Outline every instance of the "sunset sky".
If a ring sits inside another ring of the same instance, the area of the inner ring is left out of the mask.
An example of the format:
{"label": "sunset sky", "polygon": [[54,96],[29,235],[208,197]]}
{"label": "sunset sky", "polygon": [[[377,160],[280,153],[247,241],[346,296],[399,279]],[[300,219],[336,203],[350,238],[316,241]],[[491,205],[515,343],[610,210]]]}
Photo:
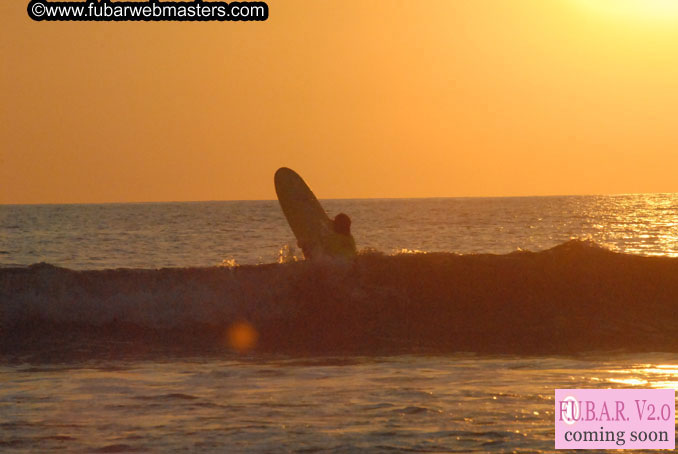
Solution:
{"label": "sunset sky", "polygon": [[268,22],[178,23],[110,23],[32,22],[25,13],[28,0],[0,1],[2,45],[0,120],[0,203],[55,203],[254,199],[274,199],[273,172],[282,165],[298,170],[320,198],[470,196],[678,192],[678,0],[572,0],[311,1],[271,0]]}

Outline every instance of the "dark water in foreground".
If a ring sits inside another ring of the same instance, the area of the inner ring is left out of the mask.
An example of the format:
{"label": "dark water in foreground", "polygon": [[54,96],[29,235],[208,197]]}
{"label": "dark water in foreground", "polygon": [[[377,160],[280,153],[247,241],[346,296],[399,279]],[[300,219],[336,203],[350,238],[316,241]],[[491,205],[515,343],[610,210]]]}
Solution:
{"label": "dark water in foreground", "polygon": [[472,355],[320,358],[290,359],[265,357],[243,358],[192,358],[152,361],[93,361],[75,364],[2,366],[3,384],[0,394],[0,450],[8,452],[202,452],[553,452],[554,388],[641,387],[676,387],[678,370],[675,355],[588,355],[573,358],[543,357],[485,357]]}

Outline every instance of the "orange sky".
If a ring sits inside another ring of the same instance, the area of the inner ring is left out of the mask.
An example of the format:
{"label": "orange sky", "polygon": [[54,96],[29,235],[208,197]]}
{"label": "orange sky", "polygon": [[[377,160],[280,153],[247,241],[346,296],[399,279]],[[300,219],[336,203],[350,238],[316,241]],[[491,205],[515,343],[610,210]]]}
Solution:
{"label": "orange sky", "polygon": [[253,23],[35,23],[26,16],[27,0],[0,1],[2,45],[0,120],[0,203],[32,203],[254,199],[274,199],[272,176],[277,167],[285,165],[300,171],[319,197],[403,197],[678,192],[678,2],[663,0],[569,0],[313,1],[271,0],[269,21]]}

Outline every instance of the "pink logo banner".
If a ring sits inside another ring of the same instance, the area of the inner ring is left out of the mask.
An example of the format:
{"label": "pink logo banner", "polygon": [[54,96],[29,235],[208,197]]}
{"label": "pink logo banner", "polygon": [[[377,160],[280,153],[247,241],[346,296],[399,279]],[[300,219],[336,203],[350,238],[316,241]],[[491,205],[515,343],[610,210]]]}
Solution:
{"label": "pink logo banner", "polygon": [[671,389],[556,389],[555,394],[555,449],[675,449],[675,390]]}

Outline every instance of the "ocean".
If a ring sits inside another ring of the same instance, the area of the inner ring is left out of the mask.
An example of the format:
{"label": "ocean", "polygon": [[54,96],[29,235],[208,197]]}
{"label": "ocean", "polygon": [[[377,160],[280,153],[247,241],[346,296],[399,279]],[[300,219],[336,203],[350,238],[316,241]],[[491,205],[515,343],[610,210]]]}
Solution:
{"label": "ocean", "polygon": [[[73,269],[140,268],[216,266],[230,260],[240,264],[260,264],[277,262],[285,246],[297,245],[276,201],[227,201],[217,202],[4,206],[0,207],[0,266],[27,265],[44,262]],[[405,251],[506,254],[520,249],[538,251],[552,247],[574,238],[591,240],[612,250],[637,254],[678,256],[678,194],[644,194],[639,195],[547,197],[400,199],[326,200],[322,203],[330,214],[345,212],[352,217],[352,227],[359,249],[373,249],[389,254]]]}
{"label": "ocean", "polygon": [[678,377],[678,197],[677,193],[609,196],[334,200],[321,201],[330,214],[349,213],[360,254],[354,263],[305,264],[276,201],[0,206],[0,452],[554,452],[554,389],[559,388],[676,388]]}

